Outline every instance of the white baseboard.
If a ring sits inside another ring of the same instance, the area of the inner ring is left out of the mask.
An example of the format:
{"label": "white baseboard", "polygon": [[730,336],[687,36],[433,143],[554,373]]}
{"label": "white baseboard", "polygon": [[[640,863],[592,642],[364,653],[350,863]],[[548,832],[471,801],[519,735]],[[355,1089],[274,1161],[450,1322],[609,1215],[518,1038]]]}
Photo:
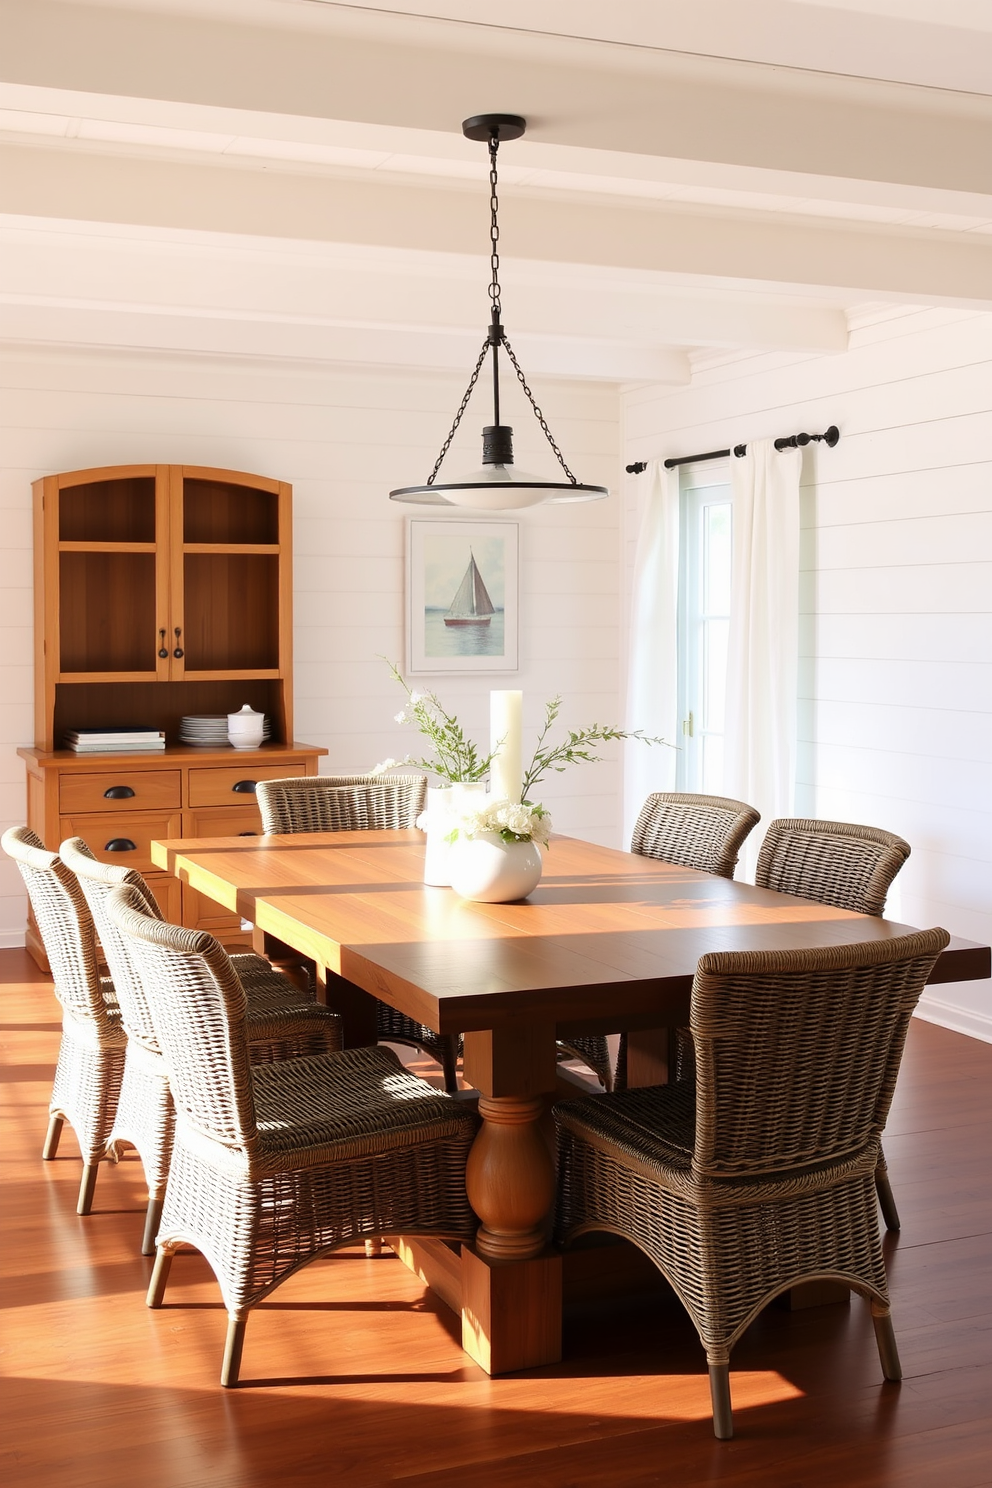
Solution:
{"label": "white baseboard", "polygon": [[23,948],[26,943],[25,931],[23,929],[19,931],[0,931],[0,949],[19,948]]}
{"label": "white baseboard", "polygon": [[924,993],[915,1011],[915,1016],[954,1031],[992,1044],[992,1010],[988,1013],[978,1012],[941,999],[931,994]]}

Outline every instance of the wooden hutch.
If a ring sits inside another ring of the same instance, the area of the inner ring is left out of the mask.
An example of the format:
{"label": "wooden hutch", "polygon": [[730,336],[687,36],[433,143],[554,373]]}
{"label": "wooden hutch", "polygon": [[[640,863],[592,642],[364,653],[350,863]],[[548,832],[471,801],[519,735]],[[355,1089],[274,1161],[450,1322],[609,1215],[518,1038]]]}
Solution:
{"label": "wooden hutch", "polygon": [[[254,834],[262,826],[253,793],[258,779],[315,774],[321,749],[292,742],[292,542],[290,485],[262,477],[219,469],[136,464],[49,476],[34,483],[35,681],[35,747],[18,750],[27,763],[28,824],[52,851],[68,836],[80,835],[98,857],[132,865],[146,875],[163,911],[172,921],[209,930],[228,945],[249,940],[237,917],[153,867],[148,848],[152,839]],[[270,717],[271,741],[251,751],[181,745],[178,728],[184,714],[226,714],[247,704]],[[148,727],[166,731],[165,752],[80,754],[61,747],[70,729]],[[45,956],[32,922],[27,947],[41,965]]]}

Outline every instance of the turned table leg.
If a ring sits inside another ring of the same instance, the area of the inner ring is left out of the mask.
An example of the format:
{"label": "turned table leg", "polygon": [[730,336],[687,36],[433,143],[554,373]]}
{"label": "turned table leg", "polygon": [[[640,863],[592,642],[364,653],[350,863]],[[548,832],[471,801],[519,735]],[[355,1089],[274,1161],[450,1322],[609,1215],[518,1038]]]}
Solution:
{"label": "turned table leg", "polygon": [[482,1092],[479,1104],[482,1125],[469,1157],[466,1172],[468,1198],[481,1222],[474,1246],[463,1246],[461,1267],[463,1347],[490,1375],[559,1361],[561,1356],[561,1260],[546,1244],[555,1186],[553,1163],[543,1129],[549,1093],[555,1086],[554,1026],[548,1028],[508,1030],[466,1035],[465,1077]]}

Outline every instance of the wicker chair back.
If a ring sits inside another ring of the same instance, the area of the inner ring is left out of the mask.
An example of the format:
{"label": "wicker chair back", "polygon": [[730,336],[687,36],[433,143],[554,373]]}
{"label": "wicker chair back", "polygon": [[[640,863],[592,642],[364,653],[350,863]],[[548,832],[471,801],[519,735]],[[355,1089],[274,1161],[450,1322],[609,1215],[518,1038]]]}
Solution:
{"label": "wicker chair back", "polygon": [[8,828],[0,841],[5,852],[14,859],[23,878],[49,962],[55,993],[64,1010],[73,1018],[92,1027],[100,1043],[119,1045],[122,1037],[118,1020],[111,1013],[104,995],[105,984],[101,981],[93,922],[85,900],[73,873],[64,865],[58,854],[46,850],[37,835],[26,827]]}
{"label": "wicker chair back", "polygon": [[693,1171],[698,1177],[752,1179],[840,1163],[863,1152],[882,1132],[894,1089],[909,1020],[934,963],[949,938],[945,930],[935,929],[889,940],[809,950],[711,953],[700,959],[693,985],[690,1020],[696,1058],[696,1126]]}
{"label": "wicker chair back", "polygon": [[889,886],[909,856],[911,848],[902,838],[880,829],[853,824],[803,819],[778,819],[771,822],[760,851],[756,871],[755,884],[860,913],[879,915],[883,912]]}
{"label": "wicker chair back", "polygon": [[155,1032],[167,1066],[176,1111],[197,1132],[229,1148],[250,1149],[257,1137],[245,1024],[246,998],[239,978],[222,946],[209,934],[168,924],[152,914],[142,893],[131,884],[115,887],[107,901],[107,914],[126,941],[152,1013]]}
{"label": "wicker chair back", "polygon": [[151,1013],[140,978],[132,960],[128,943],[107,911],[107,901],[114,888],[122,884],[132,886],[141,897],[149,914],[159,920],[163,917],[141,874],[135,869],[115,864],[106,864],[95,859],[83,839],[77,837],[64,841],[60,847],[60,857],[76,878],[84,896],[102,946],[120,1004],[122,1020],[129,1037],[153,1053],[160,1053]]}
{"label": "wicker chair back", "polygon": [[690,793],[655,793],[647,798],[634,828],[630,851],[660,860],[729,878],[733,877],[740,847],[761,816],[747,804],[733,799]]}
{"label": "wicker chair back", "polygon": [[257,797],[264,833],[289,833],[363,830],[412,827],[423,810],[426,798],[426,779],[421,776],[397,776],[386,778],[371,776],[314,776],[258,782]]}

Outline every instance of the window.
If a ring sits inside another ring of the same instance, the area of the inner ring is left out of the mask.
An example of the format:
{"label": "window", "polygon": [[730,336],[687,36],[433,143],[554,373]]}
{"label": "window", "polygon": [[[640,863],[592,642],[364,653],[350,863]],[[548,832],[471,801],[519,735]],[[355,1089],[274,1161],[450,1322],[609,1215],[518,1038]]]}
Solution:
{"label": "window", "polygon": [[680,571],[678,629],[679,658],[679,709],[682,726],[678,764],[678,789],[722,795],[725,696],[730,607],[732,514],[728,468],[724,464],[680,468]]}

